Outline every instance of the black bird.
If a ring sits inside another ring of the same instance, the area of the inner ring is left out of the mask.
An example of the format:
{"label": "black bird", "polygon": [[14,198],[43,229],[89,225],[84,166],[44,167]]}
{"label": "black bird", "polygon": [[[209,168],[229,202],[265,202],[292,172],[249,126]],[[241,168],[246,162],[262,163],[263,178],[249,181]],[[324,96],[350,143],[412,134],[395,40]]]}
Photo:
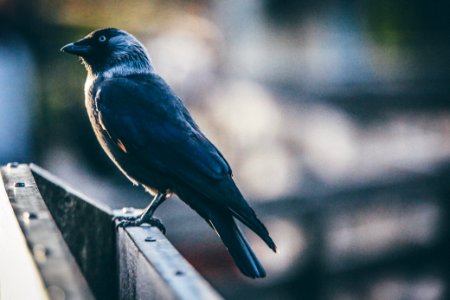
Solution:
{"label": "black bird", "polygon": [[162,78],[156,74],[145,48],[134,36],[120,29],[107,28],[92,32],[82,39],[64,46],[61,50],[80,57],[87,71],[87,79],[85,85],[85,103],[90,121],[96,136],[107,155],[133,184],[143,186],[154,198],[141,216],[133,218],[121,217],[120,226],[138,226],[145,222],[165,230],[159,220],[152,217],[157,207],[173,193],[177,194],[180,198],[205,219],[221,238],[235,262],[244,275],[255,278],[265,277],[266,272],[256,257],[234,219],[238,219],[256,233],[276,253],[276,247],[267,230],[242,195],[233,180],[230,166],[220,152],[203,134],[181,101]]}

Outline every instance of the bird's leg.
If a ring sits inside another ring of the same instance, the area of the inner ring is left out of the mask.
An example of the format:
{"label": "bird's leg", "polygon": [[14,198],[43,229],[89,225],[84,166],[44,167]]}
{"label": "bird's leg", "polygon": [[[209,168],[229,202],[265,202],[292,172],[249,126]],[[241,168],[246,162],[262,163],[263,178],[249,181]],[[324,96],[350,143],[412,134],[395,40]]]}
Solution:
{"label": "bird's leg", "polygon": [[152,226],[156,226],[165,234],[166,231],[164,226],[159,219],[152,217],[157,208],[167,199],[166,194],[162,193],[157,193],[154,197],[150,204],[146,207],[141,215],[135,216],[117,216],[112,219],[120,221],[116,224],[116,228],[118,227],[139,226],[144,223],[148,223]]}

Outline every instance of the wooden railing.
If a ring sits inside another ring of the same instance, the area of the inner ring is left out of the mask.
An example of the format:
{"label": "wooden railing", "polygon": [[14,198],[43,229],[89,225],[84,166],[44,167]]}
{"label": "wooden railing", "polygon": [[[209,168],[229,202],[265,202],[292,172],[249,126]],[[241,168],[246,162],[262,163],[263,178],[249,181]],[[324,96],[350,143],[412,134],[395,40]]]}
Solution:
{"label": "wooden railing", "polygon": [[91,200],[70,188],[48,172],[37,166],[11,163],[1,168],[0,193],[0,299],[176,299],[221,299],[220,295],[209,285],[178,252],[157,228],[143,226],[116,230],[112,219],[116,212]]}

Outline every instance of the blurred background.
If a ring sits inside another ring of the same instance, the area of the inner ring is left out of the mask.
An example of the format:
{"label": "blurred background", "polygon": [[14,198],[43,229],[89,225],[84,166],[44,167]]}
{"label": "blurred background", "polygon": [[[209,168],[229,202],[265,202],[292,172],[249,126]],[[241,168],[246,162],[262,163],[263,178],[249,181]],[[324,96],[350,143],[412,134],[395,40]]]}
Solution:
{"label": "blurred background", "polygon": [[99,27],[119,27],[136,35],[148,49],[156,69],[183,99],[202,129],[220,149],[233,167],[236,181],[270,231],[280,250],[275,256],[250,232],[248,237],[267,270],[267,279],[249,280],[239,274],[220,241],[205,223],[179,200],[168,201],[156,212],[168,229],[168,237],[180,251],[227,299],[448,299],[450,278],[449,201],[450,155],[450,6],[447,1],[359,1],[327,0],[314,2],[293,0],[208,1],[204,0],[108,1],[0,0],[0,140],[0,162],[33,162],[49,170],[83,193],[114,208],[128,206],[145,207],[151,198],[139,188],[133,186],[118,172],[100,148],[92,132],[84,107],[83,88],[86,72],[77,59],[59,52],[60,47]]}

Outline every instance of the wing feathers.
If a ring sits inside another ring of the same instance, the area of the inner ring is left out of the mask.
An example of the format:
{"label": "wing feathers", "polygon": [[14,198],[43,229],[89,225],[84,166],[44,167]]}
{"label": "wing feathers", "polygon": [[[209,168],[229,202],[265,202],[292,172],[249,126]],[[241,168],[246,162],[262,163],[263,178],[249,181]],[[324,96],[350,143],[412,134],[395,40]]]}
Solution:
{"label": "wing feathers", "polygon": [[[133,156],[134,160],[145,165],[150,170],[157,170],[159,174],[165,174],[168,181],[183,182],[212,202],[228,210],[236,217],[253,230],[275,251],[275,245],[269,236],[266,228],[256,217],[254,212],[242,196],[231,177],[231,169],[222,155],[212,143],[206,138],[192,119],[183,104],[160,78],[155,75],[153,77],[137,78],[116,78],[104,80],[97,88],[96,97],[96,104],[102,119],[102,123],[108,134],[115,141],[119,140],[126,153]],[[169,183],[168,186],[177,186]]]}

